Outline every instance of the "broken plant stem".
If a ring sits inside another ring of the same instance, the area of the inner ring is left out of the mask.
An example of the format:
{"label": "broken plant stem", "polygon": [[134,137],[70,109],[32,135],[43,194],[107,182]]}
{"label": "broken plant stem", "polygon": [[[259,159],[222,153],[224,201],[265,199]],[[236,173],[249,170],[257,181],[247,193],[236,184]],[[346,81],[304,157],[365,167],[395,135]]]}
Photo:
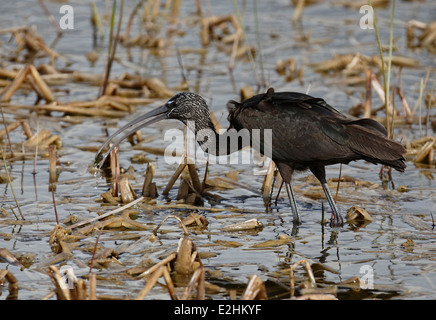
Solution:
{"label": "broken plant stem", "polygon": [[172,261],[177,257],[177,253],[175,252],[173,252],[166,258],[156,264],[145,271],[141,274],[140,273],[139,277],[144,277],[152,273],[153,273],[159,268],[166,265],[166,264],[171,262]]}
{"label": "broken plant stem", "polygon": [[314,286],[316,286],[316,282],[311,268],[310,263],[306,260],[303,259],[296,262],[292,265],[290,269],[290,273],[289,277],[290,279],[291,293],[291,298],[294,294],[295,287],[294,278],[294,271],[298,265],[304,264],[306,271],[308,275],[310,284]]}
{"label": "broken plant stem", "polygon": [[96,280],[97,282],[96,274],[89,274],[89,295],[88,300],[97,300],[96,291]]}
{"label": "broken plant stem", "polygon": [[179,217],[172,215],[167,215],[158,226],[153,230],[153,234],[156,235],[158,230],[162,225],[168,218],[174,218],[179,221],[183,229],[184,233],[185,236],[189,236],[189,233],[185,226]]}
{"label": "broken plant stem", "polygon": [[156,270],[151,276],[144,287],[140,292],[136,298],[136,300],[143,300],[144,298],[154,286],[159,278],[161,277],[163,273],[163,269],[167,267],[166,266],[162,266]]}
{"label": "broken plant stem", "polygon": [[125,205],[118,208],[105,213],[99,216],[92,218],[88,220],[79,222],[68,227],[68,229],[72,230],[73,229],[95,221],[97,221],[124,210],[144,200],[144,196],[139,198]]}
{"label": "broken plant stem", "polygon": [[204,267],[200,267],[195,270],[188,284],[185,289],[183,294],[180,299],[181,300],[187,300],[196,283],[197,283],[197,295],[196,299],[199,300],[204,300],[205,289],[204,284],[205,274]]}
{"label": "broken plant stem", "polygon": [[163,265],[162,274],[167,285],[167,288],[169,293],[172,300],[178,300],[177,296],[175,292],[175,287],[170,274],[167,267]]}

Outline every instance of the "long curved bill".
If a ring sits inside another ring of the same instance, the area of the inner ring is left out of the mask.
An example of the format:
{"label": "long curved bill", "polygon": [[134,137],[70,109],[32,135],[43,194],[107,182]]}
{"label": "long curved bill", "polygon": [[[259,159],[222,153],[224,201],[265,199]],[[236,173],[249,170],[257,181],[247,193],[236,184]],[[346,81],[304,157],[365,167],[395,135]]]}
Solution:
{"label": "long curved bill", "polygon": [[[102,145],[97,152],[95,160],[94,166],[100,169],[103,164],[105,160],[112,150],[116,147],[125,139],[129,136],[142,128],[151,124],[167,118],[168,109],[166,105],[163,105],[131,121],[119,129],[108,138]],[[101,154],[102,150],[112,142],[113,143],[109,149],[105,153]],[[124,132],[125,130],[129,130],[127,132],[114,142],[113,141],[115,137]],[[148,119],[154,117],[153,119],[146,121]],[[141,123],[138,125],[136,124]]]}

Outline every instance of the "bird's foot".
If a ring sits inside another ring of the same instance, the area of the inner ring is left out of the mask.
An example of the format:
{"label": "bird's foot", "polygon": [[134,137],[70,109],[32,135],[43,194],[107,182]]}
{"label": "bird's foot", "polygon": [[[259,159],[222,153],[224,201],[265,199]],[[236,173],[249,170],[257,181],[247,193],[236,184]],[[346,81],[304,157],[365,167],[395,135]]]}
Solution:
{"label": "bird's foot", "polygon": [[338,228],[343,227],[344,224],[342,216],[339,214],[335,215],[333,215],[333,216],[330,223],[330,227],[334,228]]}
{"label": "bird's foot", "polygon": [[299,216],[295,217],[294,215],[293,220],[293,225],[296,226],[300,226],[302,223],[302,221],[300,217]]}

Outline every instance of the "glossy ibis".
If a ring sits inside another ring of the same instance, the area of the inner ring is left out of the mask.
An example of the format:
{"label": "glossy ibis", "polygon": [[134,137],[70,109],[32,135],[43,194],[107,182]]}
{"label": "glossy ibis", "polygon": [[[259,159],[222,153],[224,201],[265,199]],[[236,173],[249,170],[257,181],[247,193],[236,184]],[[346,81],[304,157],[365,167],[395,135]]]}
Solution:
{"label": "glossy ibis", "polygon": [[[301,222],[291,185],[292,176],[295,171],[310,170],[320,182],[333,213],[331,227],[343,226],[343,220],[336,206],[327,184],[325,174],[325,166],[340,163],[346,164],[352,161],[362,159],[372,163],[389,166],[401,172],[405,171],[406,165],[403,156],[405,150],[402,145],[388,138],[385,128],[375,120],[352,118],[341,113],[326,103],[323,99],[296,92],[276,92],[271,88],[264,94],[259,94],[241,103],[229,101],[227,105],[229,111],[228,120],[230,124],[229,129],[241,130],[246,129],[250,135],[249,144],[254,147],[253,134],[254,130],[270,129],[272,137],[270,146],[266,145],[268,140],[260,139],[261,143],[257,143],[257,150],[263,154],[266,147],[270,147],[272,159],[276,164],[285,183],[295,224],[300,224]],[[141,128],[163,119],[177,119],[188,125],[195,132],[197,141],[204,151],[217,155],[228,154],[245,146],[241,139],[235,148],[219,148],[220,135],[216,132],[210,117],[208,105],[202,97],[193,93],[183,92],[177,94],[163,105],[139,117],[125,125],[108,138],[101,147],[96,156],[96,164],[100,166],[111,150],[127,137]],[[108,151],[102,155],[102,151],[116,136],[127,131],[120,139],[116,140]],[[189,123],[196,123],[193,128]]]}

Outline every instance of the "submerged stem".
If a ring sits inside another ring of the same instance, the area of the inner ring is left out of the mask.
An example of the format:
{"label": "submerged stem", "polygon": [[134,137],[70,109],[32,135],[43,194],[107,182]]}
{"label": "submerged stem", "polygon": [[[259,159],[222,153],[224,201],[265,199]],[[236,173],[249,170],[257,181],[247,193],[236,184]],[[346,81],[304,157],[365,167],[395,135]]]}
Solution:
{"label": "submerged stem", "polygon": [[9,172],[9,171],[7,167],[5,156],[5,152],[3,148],[4,147],[1,147],[2,157],[5,170],[5,171],[7,175],[9,184],[11,188],[11,191],[13,195],[14,199],[18,209],[23,220],[25,220],[25,219],[22,212],[20,207],[16,196],[14,190]]}

